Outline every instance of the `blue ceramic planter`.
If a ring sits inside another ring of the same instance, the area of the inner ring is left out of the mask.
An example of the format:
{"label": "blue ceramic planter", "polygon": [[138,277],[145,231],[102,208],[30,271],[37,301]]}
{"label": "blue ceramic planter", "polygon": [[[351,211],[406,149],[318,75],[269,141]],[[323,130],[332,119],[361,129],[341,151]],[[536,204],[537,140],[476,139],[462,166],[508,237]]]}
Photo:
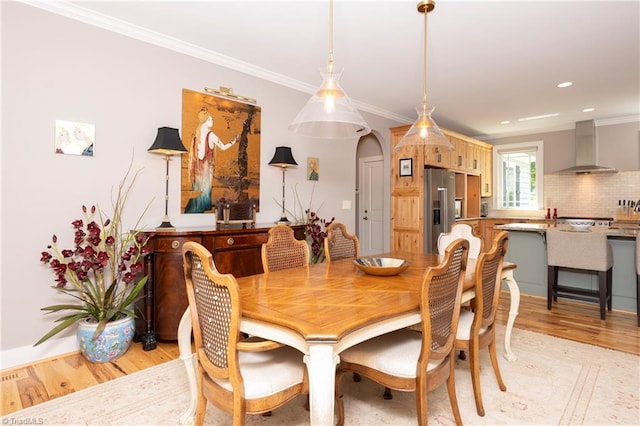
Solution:
{"label": "blue ceramic planter", "polygon": [[91,362],[98,363],[108,362],[117,359],[125,353],[131,343],[134,333],[135,321],[132,317],[127,317],[107,324],[105,328],[99,336],[94,340],[92,338],[96,328],[97,324],[89,322],[85,320],[80,321],[78,325],[77,336],[82,354]]}

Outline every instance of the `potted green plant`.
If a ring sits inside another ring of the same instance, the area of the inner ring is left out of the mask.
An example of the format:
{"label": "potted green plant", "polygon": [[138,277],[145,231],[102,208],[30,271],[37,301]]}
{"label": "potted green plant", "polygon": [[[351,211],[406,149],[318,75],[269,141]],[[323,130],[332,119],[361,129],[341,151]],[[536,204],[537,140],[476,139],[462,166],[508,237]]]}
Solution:
{"label": "potted green plant", "polygon": [[[140,171],[134,173],[129,182],[130,168],[117,186],[117,192],[112,198],[113,210],[110,216],[97,206],[82,206],[83,218],[72,221],[74,240],[72,249],[59,249],[57,236],[53,235],[52,242],[42,254],[40,260],[54,272],[56,284],[52,288],[73,298],[74,303],[47,306],[40,309],[48,313],[64,313],[56,321],[57,325],[40,339],[34,346],[38,345],[74,324],[78,323],[78,337],[82,352],[90,361],[105,362],[116,358],[126,352],[134,333],[134,302],[147,281],[147,276],[141,276],[143,269],[142,256],[148,252],[146,245],[150,236],[139,229],[142,214],[132,230],[123,231],[122,226],[123,213],[131,190]],[[110,330],[114,324],[117,331]]]}

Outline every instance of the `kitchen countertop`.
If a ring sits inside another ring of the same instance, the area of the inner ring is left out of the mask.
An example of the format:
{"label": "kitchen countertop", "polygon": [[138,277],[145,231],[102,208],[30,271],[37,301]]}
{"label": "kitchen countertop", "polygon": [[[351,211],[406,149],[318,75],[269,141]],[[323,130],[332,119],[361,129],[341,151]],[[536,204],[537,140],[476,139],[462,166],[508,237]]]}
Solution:
{"label": "kitchen countertop", "polygon": [[601,232],[606,233],[607,237],[616,238],[635,239],[639,230],[635,229],[625,229],[601,227],[592,227],[585,231],[576,231],[568,225],[539,224],[529,223],[509,223],[511,224],[498,225],[494,228],[510,231],[519,231],[532,232],[545,233],[548,228],[553,227],[570,232]]}

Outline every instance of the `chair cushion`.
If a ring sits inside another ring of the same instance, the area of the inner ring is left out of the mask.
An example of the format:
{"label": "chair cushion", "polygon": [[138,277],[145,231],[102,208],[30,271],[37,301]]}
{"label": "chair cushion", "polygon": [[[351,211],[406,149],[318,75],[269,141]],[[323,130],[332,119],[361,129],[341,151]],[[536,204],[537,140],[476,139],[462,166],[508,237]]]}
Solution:
{"label": "chair cushion", "polygon": [[[362,365],[382,372],[387,374],[405,378],[416,378],[416,367],[420,353],[423,335],[419,332],[402,329],[366,341],[344,351],[339,355],[342,361]],[[427,372],[441,364],[443,360],[439,360],[435,362],[429,362]]]}
{"label": "chair cushion", "polygon": [[[239,352],[240,368],[244,383],[246,399],[254,399],[270,395],[302,382],[304,375],[303,353],[293,348],[285,346],[277,349],[261,352]],[[215,379],[216,383],[228,390],[232,390],[231,383],[227,380]]]}
{"label": "chair cushion", "polygon": [[[471,329],[473,322],[475,314],[474,312],[463,309],[460,313],[457,331],[456,340],[470,340],[471,334]],[[488,330],[484,327],[480,329],[480,334],[482,334]]]}

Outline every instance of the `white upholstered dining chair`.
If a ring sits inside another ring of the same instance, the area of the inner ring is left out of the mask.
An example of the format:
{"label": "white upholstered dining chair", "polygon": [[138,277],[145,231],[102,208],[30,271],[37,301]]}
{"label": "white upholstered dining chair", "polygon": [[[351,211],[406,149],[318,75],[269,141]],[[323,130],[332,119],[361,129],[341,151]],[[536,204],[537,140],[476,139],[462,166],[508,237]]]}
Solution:
{"label": "white upholstered dining chair", "polygon": [[482,249],[482,239],[473,233],[473,228],[469,225],[465,223],[454,223],[449,233],[443,233],[439,235],[437,240],[438,252],[442,255],[449,244],[456,239],[461,238],[466,239],[469,243],[469,253],[468,258],[477,259]]}
{"label": "white upholstered dining chair", "polygon": [[200,244],[193,242],[186,242],[182,249],[185,280],[192,326],[197,366],[196,380],[197,386],[197,400],[194,424],[203,425],[207,402],[232,415],[233,426],[245,424],[245,413],[265,413],[280,407],[300,394],[308,394],[308,379],[302,353],[291,347],[270,341],[242,338],[239,328],[241,312],[241,301],[237,281],[231,274],[221,274],[217,271],[210,252]]}
{"label": "white upholstered dining chair", "polygon": [[384,386],[401,391],[414,391],[418,424],[426,426],[428,417],[427,402],[427,393],[446,383],[449,398],[456,424],[462,424],[457,401],[454,376],[455,358],[455,341],[460,309],[459,307],[465,275],[469,243],[463,239],[457,239],[448,246],[440,264],[426,269],[421,286],[421,298],[420,307],[422,319],[421,333],[406,328],[375,337],[347,349],[340,354],[340,362],[337,369],[336,388],[338,419],[338,425],[344,424],[344,410],[341,383],[343,375],[351,370]]}
{"label": "white upholstered dining chair", "polygon": [[508,231],[502,231],[494,237],[491,249],[487,252],[482,252],[476,263],[474,277],[475,298],[471,302],[472,310],[461,310],[456,337],[456,349],[469,351],[469,363],[477,413],[481,416],[485,415],[480,384],[479,349],[488,348],[491,361],[498,385],[501,391],[506,391],[506,386],[503,381],[499,368],[496,348],[495,319],[499,301],[504,259],[508,245]]}

